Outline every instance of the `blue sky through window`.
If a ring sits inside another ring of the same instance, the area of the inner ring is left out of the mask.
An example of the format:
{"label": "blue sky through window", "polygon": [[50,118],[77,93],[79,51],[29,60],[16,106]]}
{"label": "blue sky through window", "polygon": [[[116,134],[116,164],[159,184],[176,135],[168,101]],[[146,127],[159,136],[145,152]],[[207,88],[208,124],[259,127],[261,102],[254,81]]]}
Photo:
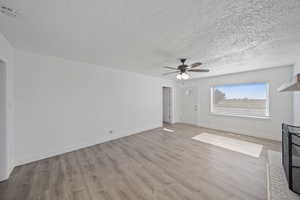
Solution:
{"label": "blue sky through window", "polygon": [[243,98],[254,99],[266,99],[267,97],[267,84],[265,83],[246,83],[248,84],[243,84],[225,85],[213,87],[225,93],[226,97],[226,99],[239,99]]}

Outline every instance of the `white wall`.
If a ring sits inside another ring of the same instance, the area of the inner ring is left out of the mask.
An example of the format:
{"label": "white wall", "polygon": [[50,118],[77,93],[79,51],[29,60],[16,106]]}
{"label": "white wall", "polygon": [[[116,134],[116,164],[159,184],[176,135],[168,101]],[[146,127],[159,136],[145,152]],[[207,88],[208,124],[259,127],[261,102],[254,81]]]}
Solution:
{"label": "white wall", "polygon": [[[299,126],[300,126],[300,91],[298,91],[293,93],[294,97],[293,96],[294,110],[294,125]],[[294,69],[294,75],[295,75],[299,73],[300,73],[300,61],[296,63]]]}
{"label": "white wall", "polygon": [[13,79],[14,57],[14,51],[12,47],[0,32],[0,60],[5,63],[1,66],[6,68],[0,71],[5,73],[4,78],[6,82],[5,85],[6,89],[5,102],[5,120],[6,120],[5,124],[4,133],[1,129],[0,138],[0,181],[7,179],[10,173],[13,168],[14,150],[14,135],[13,117],[14,113],[13,94]]}
{"label": "white wall", "polygon": [[[15,99],[16,111],[15,115],[16,137],[16,165],[21,164],[91,145],[161,126],[162,122],[162,86],[172,86],[173,82],[130,72],[113,70],[94,65],[70,61],[59,58],[39,55],[16,50],[15,89]],[[112,130],[112,135],[108,132]]]}
{"label": "white wall", "polygon": [[[281,140],[281,124],[283,121],[291,123],[293,117],[292,102],[292,93],[278,93],[277,88],[283,83],[290,79],[292,75],[292,67],[278,67],[278,68],[234,74],[209,78],[192,80],[187,82],[183,85],[178,85],[178,93],[184,94],[184,88],[189,88],[193,86],[196,86],[198,90],[197,100],[198,104],[197,119],[197,125],[205,127],[228,131],[259,137],[277,140]],[[213,85],[254,82],[263,82],[265,81],[269,83],[270,109],[271,119],[258,119],[242,117],[235,117],[216,115],[210,113],[210,90]],[[186,121],[185,116],[183,114],[183,108],[178,109],[180,113],[181,121]],[[179,106],[186,105],[185,100],[179,96]]]}

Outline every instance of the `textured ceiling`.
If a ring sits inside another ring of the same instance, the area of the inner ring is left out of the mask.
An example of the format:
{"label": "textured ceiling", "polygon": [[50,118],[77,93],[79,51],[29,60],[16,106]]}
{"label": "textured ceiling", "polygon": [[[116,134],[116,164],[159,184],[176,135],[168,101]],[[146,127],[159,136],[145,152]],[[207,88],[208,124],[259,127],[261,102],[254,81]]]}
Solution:
{"label": "textured ceiling", "polygon": [[[82,0],[0,0],[1,3],[17,10],[19,14],[17,18],[11,18],[0,14],[0,30],[15,47],[43,54],[57,56],[99,65],[158,76],[165,70],[160,67],[167,65],[172,66],[177,65],[177,58],[184,57],[190,58],[190,62],[197,61],[205,62],[203,67],[212,69],[206,76],[243,71],[295,63],[300,58],[300,0],[187,0],[183,1],[171,0]],[[197,77],[196,73],[191,76]]]}

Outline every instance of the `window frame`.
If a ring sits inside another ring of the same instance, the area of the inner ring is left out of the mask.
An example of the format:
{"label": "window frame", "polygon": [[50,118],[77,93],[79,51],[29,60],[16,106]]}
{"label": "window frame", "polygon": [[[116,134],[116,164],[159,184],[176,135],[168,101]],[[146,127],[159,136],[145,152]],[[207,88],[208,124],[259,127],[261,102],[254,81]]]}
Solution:
{"label": "window frame", "polygon": [[[222,84],[212,85],[210,87],[210,114],[214,115],[232,117],[250,118],[257,119],[271,119],[270,104],[270,85],[268,81],[257,81],[255,82],[249,82],[231,83]],[[255,84],[259,84],[257,83],[262,83],[266,84],[266,113],[267,111],[266,116],[245,115],[230,114],[224,113],[218,113],[214,111],[214,102],[213,104],[214,98],[214,90],[216,87],[223,86],[238,85]]]}

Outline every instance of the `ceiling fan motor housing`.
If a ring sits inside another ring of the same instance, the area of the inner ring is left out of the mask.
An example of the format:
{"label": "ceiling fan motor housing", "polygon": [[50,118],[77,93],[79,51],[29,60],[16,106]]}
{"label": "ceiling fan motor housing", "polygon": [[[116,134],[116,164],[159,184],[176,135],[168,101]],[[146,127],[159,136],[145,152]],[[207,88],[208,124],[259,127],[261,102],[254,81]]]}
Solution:
{"label": "ceiling fan motor housing", "polygon": [[183,64],[183,65],[178,66],[178,71],[179,69],[181,73],[184,73],[186,70],[188,66],[188,65]]}

